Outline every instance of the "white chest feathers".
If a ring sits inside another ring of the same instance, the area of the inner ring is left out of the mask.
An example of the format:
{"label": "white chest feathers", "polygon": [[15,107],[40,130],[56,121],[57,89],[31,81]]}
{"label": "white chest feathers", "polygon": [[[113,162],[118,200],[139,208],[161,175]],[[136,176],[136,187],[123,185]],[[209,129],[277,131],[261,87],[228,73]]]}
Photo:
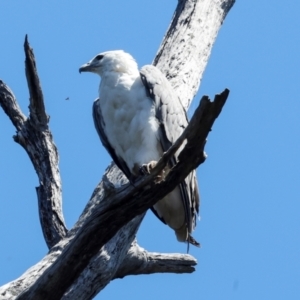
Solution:
{"label": "white chest feathers", "polygon": [[136,168],[153,160],[157,161],[161,157],[162,153],[158,137],[158,131],[159,125],[155,115],[155,108],[152,100],[147,97],[145,88],[139,76],[134,76],[127,74],[123,74],[114,77],[102,78],[99,89],[100,105],[105,126],[104,130],[109,142],[114,149],[117,156],[121,157],[126,163],[128,167],[133,173]]}

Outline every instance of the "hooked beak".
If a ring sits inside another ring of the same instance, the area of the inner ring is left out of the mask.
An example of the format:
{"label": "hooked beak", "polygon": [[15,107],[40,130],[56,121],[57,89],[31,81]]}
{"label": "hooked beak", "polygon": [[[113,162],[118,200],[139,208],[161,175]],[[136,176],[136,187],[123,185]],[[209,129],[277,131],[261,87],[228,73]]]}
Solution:
{"label": "hooked beak", "polygon": [[83,65],[79,68],[79,73],[84,72],[93,72],[93,68],[94,69],[92,65],[89,63],[87,63]]}

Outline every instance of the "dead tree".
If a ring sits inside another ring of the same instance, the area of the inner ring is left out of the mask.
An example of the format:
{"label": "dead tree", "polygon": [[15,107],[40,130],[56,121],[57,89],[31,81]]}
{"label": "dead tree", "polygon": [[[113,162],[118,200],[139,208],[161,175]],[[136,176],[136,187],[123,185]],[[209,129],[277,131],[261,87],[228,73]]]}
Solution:
{"label": "dead tree", "polygon": [[[211,102],[207,96],[203,96],[198,107],[191,120],[189,125],[178,140],[161,159],[151,174],[140,178],[134,186],[128,184],[127,180],[117,167],[112,163],[106,171],[75,226],[69,231],[66,227],[62,211],[61,181],[58,165],[58,153],[49,126],[49,118],[46,112],[33,52],[26,37],[24,42],[26,74],[30,96],[29,118],[23,114],[13,93],[5,83],[0,80],[0,104],[16,129],[15,141],[25,149],[37,173],[40,185],[36,188],[39,206],[40,220],[45,240],[49,248],[48,254],[38,263],[25,272],[22,276],[0,288],[0,299],[91,299],[105,287],[111,280],[129,275],[160,273],[192,273],[197,260],[187,254],[173,254],[151,253],[139,247],[135,239],[136,233],[147,209],[172,190],[192,170],[205,161],[204,147],[207,136],[226,101],[229,91],[226,89]],[[227,14],[236,0],[179,0],[172,21],[153,62],[167,77],[180,96],[183,105],[187,109],[197,91],[217,34]],[[164,167],[173,153],[177,150],[184,140],[188,141],[180,155],[178,164],[173,168],[164,181],[156,183],[153,179]]]}

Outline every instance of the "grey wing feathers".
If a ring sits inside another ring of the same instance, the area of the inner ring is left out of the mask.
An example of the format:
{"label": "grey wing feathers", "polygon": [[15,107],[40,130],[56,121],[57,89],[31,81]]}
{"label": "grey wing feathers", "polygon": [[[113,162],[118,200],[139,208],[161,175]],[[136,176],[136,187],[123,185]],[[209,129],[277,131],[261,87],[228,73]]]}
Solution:
{"label": "grey wing feathers", "polygon": [[100,99],[98,99],[94,101],[93,106],[93,116],[94,124],[101,141],[103,145],[111,156],[116,164],[123,172],[130,181],[132,176],[129,169],[126,164],[122,158],[118,157],[115,152],[113,148],[110,144],[104,130],[105,124],[102,115],[100,105],[98,105],[100,101]]}
{"label": "grey wing feathers", "polygon": [[[178,97],[169,82],[159,69],[151,65],[145,65],[140,71],[142,81],[146,89],[148,96],[154,101],[156,109],[156,116],[160,124],[160,139],[162,146],[164,152],[176,141],[188,124],[186,113],[179,98]],[[192,171],[180,185],[180,189],[183,201],[183,204],[185,209],[186,221],[189,233],[191,233],[196,224],[196,220],[199,209],[199,193],[195,171]],[[171,166],[175,165],[178,158],[178,154],[175,154],[171,162]]]}
{"label": "grey wing feathers", "polygon": [[148,95],[154,100],[156,108],[156,116],[161,123],[167,140],[163,141],[166,145],[167,149],[175,142],[182,132],[188,123],[187,117],[184,109],[178,97],[169,82],[159,69],[151,65],[145,65],[140,71],[142,80],[146,88]]}

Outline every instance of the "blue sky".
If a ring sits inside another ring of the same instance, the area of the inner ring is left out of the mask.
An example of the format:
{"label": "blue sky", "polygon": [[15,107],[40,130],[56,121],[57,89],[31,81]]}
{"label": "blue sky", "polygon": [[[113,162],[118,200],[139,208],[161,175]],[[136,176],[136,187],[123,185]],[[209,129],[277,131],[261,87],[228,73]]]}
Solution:
{"label": "blue sky", "polygon": [[[226,87],[231,90],[228,102],[210,134],[206,148],[208,159],[197,171],[201,193],[201,219],[193,236],[203,244],[201,249],[191,248],[190,252],[198,259],[197,271],[189,275],[164,274],[129,277],[111,282],[96,299],[145,299],[182,299],[188,297],[199,299],[299,299],[300,295],[300,203],[299,199],[300,107],[298,88],[300,75],[300,2],[295,0],[279,1],[244,1],[237,2],[227,17],[217,39],[197,97],[191,107],[192,112],[203,93],[212,97]],[[135,57],[140,66],[151,63],[173,14],[176,2],[155,0],[131,1],[61,1],[44,2],[32,1],[1,1],[1,32],[0,78],[12,88],[24,112],[28,113],[28,92],[25,79],[23,45],[25,34],[29,34],[29,41],[34,49],[48,113],[51,117],[50,125],[60,154],[60,164],[63,186],[63,206],[66,222],[69,228],[74,224],[111,159],[101,145],[93,126],[91,115],[92,102],[97,96],[99,78],[92,74],[79,75],[78,68],[99,52],[123,48]],[[0,257],[0,285],[16,278],[45,255],[47,250],[39,224],[35,188],[38,184],[37,177],[24,150],[11,139],[15,130],[4,113],[0,111],[1,144],[0,167],[0,234],[1,238]],[[138,233],[138,243],[149,251],[164,252],[186,252],[186,246],[177,242],[173,233],[149,212]]]}

